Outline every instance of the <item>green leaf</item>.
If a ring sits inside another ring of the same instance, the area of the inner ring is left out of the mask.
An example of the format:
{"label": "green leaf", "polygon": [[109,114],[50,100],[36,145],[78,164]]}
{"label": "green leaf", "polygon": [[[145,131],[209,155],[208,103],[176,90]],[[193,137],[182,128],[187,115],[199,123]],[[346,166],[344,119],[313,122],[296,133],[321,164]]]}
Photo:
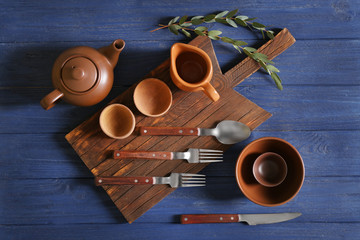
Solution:
{"label": "green leaf", "polygon": [[235,45],[240,46],[246,45],[249,44],[243,41],[236,40],[234,43]]}
{"label": "green leaf", "polygon": [[179,34],[175,26],[177,25],[170,25],[169,27],[169,31],[176,35],[178,35]]}
{"label": "green leaf", "polygon": [[191,21],[192,24],[195,25],[199,25],[203,23],[203,19],[199,18],[192,18]]}
{"label": "green leaf", "polygon": [[257,60],[261,60],[265,62],[269,61],[268,60],[268,59],[267,55],[261,53],[255,52],[254,54],[253,52],[253,57]]}
{"label": "green leaf", "polygon": [[187,27],[192,26],[192,23],[190,22],[184,22],[183,24],[179,24],[183,27]]}
{"label": "green leaf", "polygon": [[187,37],[191,38],[191,34],[187,31],[185,29],[181,29],[182,33]]}
{"label": "green leaf", "polygon": [[208,28],[203,26],[200,26],[194,29],[202,32],[209,30],[208,29]]}
{"label": "green leaf", "polygon": [[178,16],[174,18],[169,21],[168,25],[171,25],[177,21],[180,17]]}
{"label": "green leaf", "polygon": [[206,36],[202,31],[196,30],[195,29],[195,33],[200,36]]}
{"label": "green leaf", "polygon": [[248,17],[243,15],[239,15],[238,17],[237,15],[235,19],[239,19],[245,21],[250,18],[248,18]]}
{"label": "green leaf", "polygon": [[262,24],[255,22],[253,22],[252,25],[254,28],[261,30],[265,29],[266,26]]}
{"label": "green leaf", "polygon": [[244,20],[236,18],[235,17],[235,22],[240,25],[244,27],[248,26],[247,25],[247,24]]}
{"label": "green leaf", "polygon": [[267,59],[263,59],[263,60],[265,63],[274,64],[274,62],[266,58]]}
{"label": "green leaf", "polygon": [[267,35],[270,39],[274,39],[274,35],[272,34],[275,32],[271,31],[267,31],[266,33]]}
{"label": "green leaf", "polygon": [[236,28],[238,27],[236,23],[232,20],[228,18],[226,18],[226,22],[233,27]]}
{"label": "green leaf", "polygon": [[237,9],[230,11],[226,16],[226,18],[230,18],[234,16],[238,11],[238,9]]}
{"label": "green leaf", "polygon": [[215,16],[217,15],[213,14],[209,14],[211,15],[208,15],[204,17],[204,21],[208,23],[210,22],[214,22],[215,20]]}
{"label": "green leaf", "polygon": [[223,37],[220,39],[224,42],[228,43],[232,43],[232,45],[235,41],[232,39],[227,37]]}
{"label": "green leaf", "polygon": [[249,18],[245,21],[252,21],[258,18],[255,18],[257,17],[253,18]]}
{"label": "green leaf", "polygon": [[179,21],[180,26],[182,24],[187,20],[188,16],[186,15],[182,17],[181,18]]}
{"label": "green leaf", "polygon": [[221,18],[228,14],[229,11],[224,11],[219,13],[214,17],[217,18]]}
{"label": "green leaf", "polygon": [[263,67],[270,75],[271,73],[268,69],[267,65],[261,60],[259,60],[259,64],[262,66],[260,67]]}
{"label": "green leaf", "polygon": [[227,23],[226,19],[219,18],[215,18],[215,21],[219,23],[227,24],[228,22]]}
{"label": "green leaf", "polygon": [[245,47],[243,48],[252,53],[253,52],[257,51],[257,49],[250,47]]}
{"label": "green leaf", "polygon": [[174,26],[176,30],[178,30],[182,28],[178,25],[173,24],[172,26]]}
{"label": "green leaf", "polygon": [[283,90],[283,89],[280,77],[274,72],[272,72],[271,75],[272,78],[277,86],[277,87],[279,90]]}
{"label": "green leaf", "polygon": [[245,49],[247,48],[243,48],[244,53],[248,56],[252,58],[252,53],[247,50]]}
{"label": "green leaf", "polygon": [[262,38],[265,39],[264,32],[265,31],[261,30]]}
{"label": "green leaf", "polygon": [[269,64],[267,66],[270,71],[275,72],[279,72],[281,71],[274,66]]}
{"label": "green leaf", "polygon": [[220,38],[221,37],[215,36],[210,36],[208,35],[209,38],[213,40],[219,40]]}
{"label": "green leaf", "polygon": [[240,47],[234,44],[232,46],[241,53],[242,53],[240,48],[238,48]]}
{"label": "green leaf", "polygon": [[217,30],[212,30],[208,32],[208,36],[210,37],[211,36],[217,36],[221,34],[222,34],[222,32]]}

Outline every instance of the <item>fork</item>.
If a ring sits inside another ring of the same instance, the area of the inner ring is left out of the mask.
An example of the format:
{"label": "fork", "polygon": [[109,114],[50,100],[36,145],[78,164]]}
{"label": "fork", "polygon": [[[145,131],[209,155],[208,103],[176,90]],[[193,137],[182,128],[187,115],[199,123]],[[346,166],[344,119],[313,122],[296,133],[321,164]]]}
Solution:
{"label": "fork", "polygon": [[204,163],[223,162],[223,151],[219,150],[205,149],[197,149],[191,148],[184,152],[165,152],[143,151],[127,151],[115,150],[113,154],[113,159],[156,159],[163,160],[184,159],[191,163]]}
{"label": "fork", "polygon": [[159,184],[169,184],[172,188],[183,187],[192,187],[205,186],[206,180],[206,176],[201,174],[181,173],[171,173],[170,177],[129,177],[121,176],[115,177],[117,176],[111,177],[95,177],[95,186],[108,185],[141,185],[148,184],[152,185]]}

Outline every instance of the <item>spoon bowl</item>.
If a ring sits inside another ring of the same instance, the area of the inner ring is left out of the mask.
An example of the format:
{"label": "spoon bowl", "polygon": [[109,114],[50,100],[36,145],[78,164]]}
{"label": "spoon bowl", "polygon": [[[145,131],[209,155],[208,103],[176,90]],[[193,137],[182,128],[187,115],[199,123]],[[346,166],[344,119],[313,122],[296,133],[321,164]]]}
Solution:
{"label": "spoon bowl", "polygon": [[246,125],[240,122],[229,120],[224,120],[220,122],[219,122],[215,128],[213,129],[201,129],[200,135],[203,135],[202,132],[205,135],[211,135],[215,136],[220,143],[225,144],[234,144],[238,142],[240,142],[246,139],[250,136],[251,132],[250,128]]}

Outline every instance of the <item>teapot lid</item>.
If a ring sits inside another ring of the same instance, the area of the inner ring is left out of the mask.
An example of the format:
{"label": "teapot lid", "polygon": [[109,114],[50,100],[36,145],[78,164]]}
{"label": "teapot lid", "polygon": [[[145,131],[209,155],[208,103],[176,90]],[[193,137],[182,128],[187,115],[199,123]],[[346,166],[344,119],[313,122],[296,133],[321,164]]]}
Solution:
{"label": "teapot lid", "polygon": [[65,86],[71,90],[77,92],[83,92],[87,91],[93,87],[96,83],[98,78],[98,71],[96,65],[89,59],[85,57],[78,56],[71,58],[67,61],[66,61],[61,69],[61,78]]}

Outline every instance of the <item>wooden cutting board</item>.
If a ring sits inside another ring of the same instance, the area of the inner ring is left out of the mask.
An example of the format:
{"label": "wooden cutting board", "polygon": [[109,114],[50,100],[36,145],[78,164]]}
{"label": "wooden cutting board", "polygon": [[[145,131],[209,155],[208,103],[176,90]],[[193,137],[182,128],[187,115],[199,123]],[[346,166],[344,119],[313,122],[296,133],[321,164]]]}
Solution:
{"label": "wooden cutting board", "polygon": [[[213,102],[201,92],[193,93],[185,92],[177,89],[171,81],[169,73],[169,59],[164,62],[148,74],[145,78],[152,77],[162,80],[171,88],[173,95],[173,104],[168,113],[161,117],[153,118],[142,115],[135,107],[132,96],[136,83],[109,103],[120,103],[129,107],[133,112],[136,118],[136,126],[176,126],[210,128],[215,127],[218,122],[225,119],[239,121],[247,125],[253,130],[270,117],[270,114],[249,100],[232,89],[242,81],[260,68],[259,64],[248,57],[224,74],[221,71],[211,41],[205,37],[197,37],[188,44],[202,48],[210,57],[213,63],[214,73],[212,83],[221,96],[217,102]],[[208,164],[190,164],[182,160],[167,161],[159,160],[112,160],[112,151],[117,149],[130,150],[177,151],[184,151],[190,148],[228,149],[231,145],[221,145],[214,137],[170,136],[139,136],[137,128],[129,138],[121,140],[110,139],[100,129],[98,120],[101,110],[66,135],[67,140],[90,170],[96,176],[166,176],[173,172],[185,172],[196,173],[203,169]],[[167,185],[145,185],[127,186],[103,186],[104,189],[130,224],[174,190]],[[271,60],[293,44],[295,40],[287,29],[283,29],[274,39],[269,41],[260,48],[259,52],[267,54]]]}

